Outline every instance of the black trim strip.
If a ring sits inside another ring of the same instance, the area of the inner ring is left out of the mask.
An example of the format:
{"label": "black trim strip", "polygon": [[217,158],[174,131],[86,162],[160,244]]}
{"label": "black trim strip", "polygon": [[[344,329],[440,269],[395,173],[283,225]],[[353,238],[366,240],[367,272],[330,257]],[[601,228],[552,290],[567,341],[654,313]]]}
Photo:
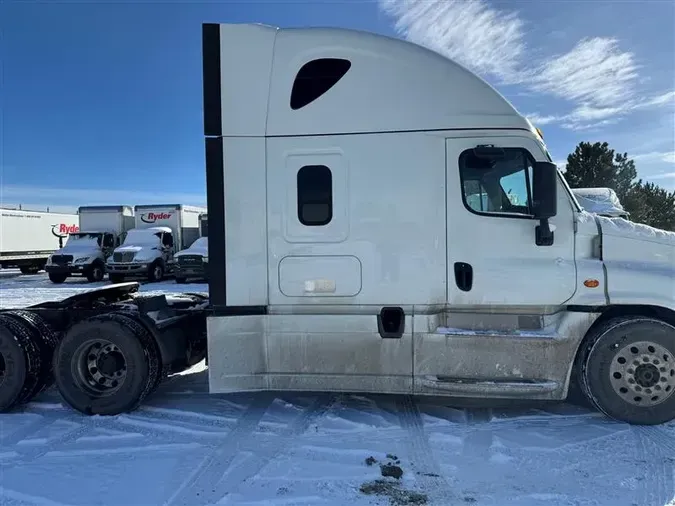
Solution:
{"label": "black trim strip", "polygon": [[58,248],[54,249],[48,250],[39,250],[17,251],[12,251],[0,252],[0,259],[3,259],[7,257],[23,256],[36,255],[43,255],[48,256],[54,253]]}
{"label": "black trim strip", "polygon": [[121,205],[122,206],[102,205],[100,206],[80,206],[78,209],[78,213],[81,213],[83,211],[95,210],[96,211],[102,211],[106,210],[111,211],[124,211],[126,210],[133,211],[133,206]]}
{"label": "black trim strip", "polygon": [[[322,133],[290,134],[276,134],[274,135],[266,134],[265,138],[292,138],[313,137],[336,136],[376,135],[383,134],[410,133],[442,132],[463,131],[507,131],[532,132],[526,128],[506,127],[479,127],[465,128],[459,127],[457,128],[445,128],[423,129],[409,129],[393,130],[371,131],[336,132]],[[252,137],[247,135],[239,137]]]}
{"label": "black trim strip", "polygon": [[208,243],[209,261],[208,274],[210,301],[213,306],[226,306],[226,235],[224,170],[223,149],[223,137],[206,137],[205,142],[206,176],[207,196],[207,214],[209,218],[210,235]]}
{"label": "black trim strip", "polygon": [[566,310],[570,312],[581,313],[600,313],[604,312],[607,308],[607,306],[594,306],[572,305],[566,306]]}
{"label": "black trim strip", "polygon": [[259,316],[268,314],[268,306],[216,306],[212,304],[207,315],[216,317],[229,316]]}
{"label": "black trim strip", "polygon": [[203,69],[203,100],[204,134],[207,136],[222,136],[221,70],[220,51],[220,24],[206,23],[202,25],[202,47]]}

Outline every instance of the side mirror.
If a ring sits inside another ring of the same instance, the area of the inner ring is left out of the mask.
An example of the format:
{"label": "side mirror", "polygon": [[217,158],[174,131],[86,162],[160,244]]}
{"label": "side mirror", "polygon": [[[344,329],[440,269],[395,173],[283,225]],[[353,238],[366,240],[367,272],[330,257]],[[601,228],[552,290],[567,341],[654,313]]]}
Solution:
{"label": "side mirror", "polygon": [[539,246],[551,246],[554,242],[554,233],[549,226],[548,219],[557,215],[557,182],[558,178],[557,167],[555,164],[548,162],[535,162],[533,169],[532,194],[533,192],[533,213],[535,218],[540,220],[540,224],[536,228],[536,244]]}
{"label": "side mirror", "polygon": [[557,181],[558,177],[556,164],[548,162],[535,162],[533,169],[533,179],[532,183],[533,197],[533,212],[536,219],[546,219],[551,218],[557,215]]}

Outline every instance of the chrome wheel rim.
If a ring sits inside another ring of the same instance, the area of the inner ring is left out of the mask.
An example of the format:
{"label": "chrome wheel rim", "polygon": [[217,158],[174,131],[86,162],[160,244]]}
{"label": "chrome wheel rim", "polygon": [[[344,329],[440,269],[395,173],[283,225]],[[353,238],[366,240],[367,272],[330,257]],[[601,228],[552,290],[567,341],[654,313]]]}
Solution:
{"label": "chrome wheel rim", "polygon": [[647,341],[640,341],[628,345],[621,349],[613,358],[609,373],[610,381],[615,393],[631,405],[642,407],[650,407],[660,404],[670,398],[675,390],[675,359],[669,350],[659,344]]}

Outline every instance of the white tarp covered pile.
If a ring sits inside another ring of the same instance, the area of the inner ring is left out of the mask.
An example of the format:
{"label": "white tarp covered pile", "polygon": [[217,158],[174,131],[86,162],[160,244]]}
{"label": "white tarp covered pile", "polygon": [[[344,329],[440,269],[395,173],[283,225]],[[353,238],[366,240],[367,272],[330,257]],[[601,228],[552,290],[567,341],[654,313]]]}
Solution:
{"label": "white tarp covered pile", "polygon": [[572,190],[578,202],[586,211],[603,216],[612,217],[622,217],[627,218],[628,214],[623,207],[618,197],[613,189],[609,188],[580,188]]}

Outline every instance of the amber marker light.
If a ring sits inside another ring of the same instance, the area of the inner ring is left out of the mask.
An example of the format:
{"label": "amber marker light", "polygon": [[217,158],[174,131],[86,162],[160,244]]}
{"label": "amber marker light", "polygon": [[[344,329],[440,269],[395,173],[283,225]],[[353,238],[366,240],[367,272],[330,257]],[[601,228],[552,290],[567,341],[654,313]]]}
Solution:
{"label": "amber marker light", "polygon": [[597,288],[600,284],[600,282],[596,279],[586,279],[583,284],[587,287],[590,288]]}

